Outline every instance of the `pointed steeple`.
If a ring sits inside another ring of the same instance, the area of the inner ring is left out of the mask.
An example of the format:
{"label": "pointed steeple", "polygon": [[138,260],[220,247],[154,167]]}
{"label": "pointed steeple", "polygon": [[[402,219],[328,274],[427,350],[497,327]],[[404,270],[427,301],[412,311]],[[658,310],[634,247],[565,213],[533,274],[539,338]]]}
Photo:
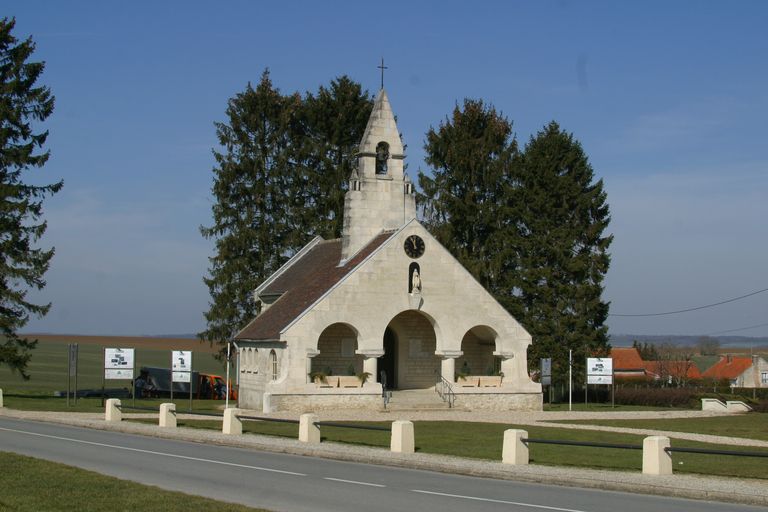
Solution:
{"label": "pointed steeple", "polygon": [[349,188],[345,197],[342,255],[345,261],[384,229],[397,229],[416,216],[414,191],[412,182],[404,174],[404,149],[389,100],[385,91],[381,89],[375,98],[374,105],[359,147],[357,168],[350,177]]}

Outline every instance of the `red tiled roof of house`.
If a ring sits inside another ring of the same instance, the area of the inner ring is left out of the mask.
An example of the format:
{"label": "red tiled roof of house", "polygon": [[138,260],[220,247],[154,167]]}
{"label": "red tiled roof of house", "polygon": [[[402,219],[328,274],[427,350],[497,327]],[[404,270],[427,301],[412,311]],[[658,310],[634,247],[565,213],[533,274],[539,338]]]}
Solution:
{"label": "red tiled roof of house", "polygon": [[238,340],[265,341],[279,341],[281,331],[300,315],[324,294],[351,272],[364,260],[390,238],[395,232],[389,231],[378,235],[342,266],[340,266],[342,240],[338,239],[320,242],[311,249],[265,289],[262,293],[280,293],[280,297],[269,307],[260,314],[234,337]]}
{"label": "red tiled roof of house", "polygon": [[752,366],[752,359],[748,357],[723,356],[717,363],[702,374],[702,377],[720,379],[735,379]]}
{"label": "red tiled roof of house", "polygon": [[614,372],[631,371],[644,371],[644,367],[643,362],[637,349],[635,348],[611,348],[610,356],[613,360],[613,366]]}
{"label": "red tiled roof of house", "polygon": [[689,379],[700,379],[702,376],[697,366],[692,361],[644,361],[643,363],[647,374],[659,378],[663,376],[670,375],[674,377],[681,377],[685,371],[685,377]]}

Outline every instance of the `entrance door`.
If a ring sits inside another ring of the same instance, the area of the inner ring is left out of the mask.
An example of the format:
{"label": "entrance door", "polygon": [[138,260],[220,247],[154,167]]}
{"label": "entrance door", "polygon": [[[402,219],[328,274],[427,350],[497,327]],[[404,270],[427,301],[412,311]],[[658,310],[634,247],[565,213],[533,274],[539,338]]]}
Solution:
{"label": "entrance door", "polygon": [[386,377],[386,389],[395,389],[397,382],[396,368],[397,356],[397,338],[394,332],[390,328],[386,328],[383,340],[383,344],[385,355],[379,359],[379,371],[385,373]]}

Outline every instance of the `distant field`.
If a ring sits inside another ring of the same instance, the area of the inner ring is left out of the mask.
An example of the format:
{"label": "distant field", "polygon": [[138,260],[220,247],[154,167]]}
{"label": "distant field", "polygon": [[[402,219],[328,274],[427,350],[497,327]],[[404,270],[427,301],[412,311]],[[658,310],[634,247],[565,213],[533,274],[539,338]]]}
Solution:
{"label": "distant field", "polygon": [[[30,338],[36,338],[40,341],[33,353],[28,369],[30,380],[24,381],[5,366],[0,366],[0,387],[5,393],[50,394],[55,390],[67,390],[67,343],[79,343],[79,356],[78,389],[100,388],[102,383],[103,355],[103,348],[135,348],[136,368],[143,366],[170,367],[171,350],[193,350],[193,370],[209,373],[221,374],[225,373],[225,365],[214,358],[217,349],[193,339],[154,338],[140,337],[44,335],[25,334]],[[130,381],[107,381],[106,386],[115,388],[130,387]]]}

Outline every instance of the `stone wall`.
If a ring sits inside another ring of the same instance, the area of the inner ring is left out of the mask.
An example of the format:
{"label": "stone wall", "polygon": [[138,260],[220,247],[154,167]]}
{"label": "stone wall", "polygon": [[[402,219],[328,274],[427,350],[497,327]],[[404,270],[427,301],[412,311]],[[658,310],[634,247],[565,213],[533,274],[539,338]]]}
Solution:
{"label": "stone wall", "polygon": [[314,412],[331,409],[353,409],[376,410],[383,408],[381,393],[371,394],[327,394],[270,394],[270,403],[272,411],[304,413],[309,412]]}
{"label": "stone wall", "polygon": [[542,393],[516,393],[512,394],[508,393],[470,393],[458,392],[456,395],[455,405],[459,407],[465,407],[472,410],[507,411],[541,411],[543,408],[543,397]]}

